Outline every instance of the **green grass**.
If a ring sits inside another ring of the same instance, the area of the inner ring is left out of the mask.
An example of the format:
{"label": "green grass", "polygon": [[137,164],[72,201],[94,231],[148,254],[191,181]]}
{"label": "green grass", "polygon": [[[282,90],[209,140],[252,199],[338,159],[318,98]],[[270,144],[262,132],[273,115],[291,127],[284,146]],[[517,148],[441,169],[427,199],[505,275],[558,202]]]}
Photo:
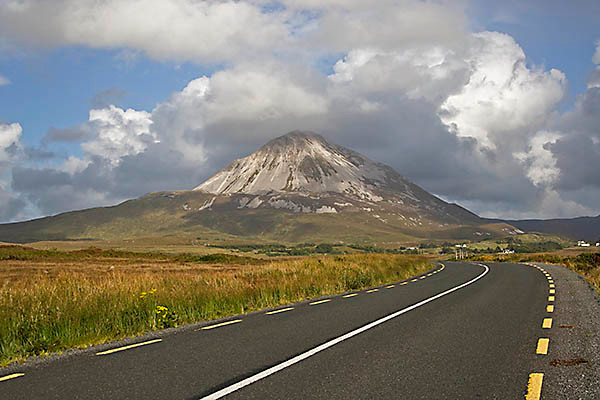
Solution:
{"label": "green grass", "polygon": [[[112,269],[90,265],[98,262],[92,257],[67,263],[53,258],[65,255],[55,251],[43,253],[4,249],[2,254],[9,253],[20,258],[0,261],[0,278],[4,270],[10,278],[2,279],[0,286],[0,367],[33,356],[47,354],[142,334],[148,331],[223,317],[276,306],[322,295],[364,288],[407,278],[432,267],[426,259],[414,256],[372,254],[362,255],[307,257],[269,262],[257,260],[244,265],[244,258],[230,258],[219,256],[195,259],[189,255],[152,264],[155,259],[141,260],[138,265],[125,258]],[[40,273],[40,268],[55,269],[45,273]],[[124,252],[116,252],[118,256],[131,255]],[[18,276],[10,275],[15,270],[20,271]],[[149,269],[146,264],[156,266],[155,270]],[[154,258],[168,256],[152,254]],[[99,250],[96,255],[108,253]]]}

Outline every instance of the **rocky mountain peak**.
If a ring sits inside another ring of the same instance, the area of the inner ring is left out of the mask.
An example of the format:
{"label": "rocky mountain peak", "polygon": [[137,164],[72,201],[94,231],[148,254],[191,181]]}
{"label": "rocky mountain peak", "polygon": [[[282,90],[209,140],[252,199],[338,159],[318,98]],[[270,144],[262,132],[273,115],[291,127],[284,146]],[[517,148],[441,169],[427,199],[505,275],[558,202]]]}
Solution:
{"label": "rocky mountain peak", "polygon": [[376,181],[384,182],[388,172],[384,166],[373,162],[353,151],[327,142],[323,137],[313,132],[294,131],[270,141],[253,154],[237,160],[194,189],[215,194],[232,194],[236,193],[255,194],[263,194],[273,192],[287,192],[314,193],[335,192],[357,196],[363,199],[379,200],[380,196],[376,192]]}
{"label": "rocky mountain peak", "polygon": [[341,146],[330,143],[317,133],[302,131],[295,131],[271,140],[251,155],[236,160],[193,190],[215,195],[200,210],[211,209],[216,199],[225,196],[234,196],[239,208],[283,208],[298,212],[332,213],[353,211],[365,211],[373,214],[374,218],[385,220],[381,215],[390,213],[407,224],[420,225],[423,217],[432,216],[437,220],[446,221],[479,218],[465,210],[442,201],[401,176],[390,167],[370,160],[365,156]]}
{"label": "rocky mountain peak", "polygon": [[327,141],[319,134],[309,131],[305,131],[295,130],[274,139],[266,143],[261,149],[265,149],[275,150],[284,149],[292,147],[299,147],[310,146],[311,144],[318,143],[328,145]]}

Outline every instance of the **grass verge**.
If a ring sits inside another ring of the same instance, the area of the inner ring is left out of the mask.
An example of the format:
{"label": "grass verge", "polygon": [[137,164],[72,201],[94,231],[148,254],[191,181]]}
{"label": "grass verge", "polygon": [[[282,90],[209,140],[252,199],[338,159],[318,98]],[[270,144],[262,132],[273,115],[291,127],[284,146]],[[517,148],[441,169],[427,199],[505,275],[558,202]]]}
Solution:
{"label": "grass verge", "polygon": [[580,274],[591,284],[592,284],[600,294],[600,253],[584,253],[573,256],[566,256],[554,254],[543,254],[513,254],[509,255],[477,256],[476,259],[484,261],[507,262],[537,262],[549,264],[559,264]]}
{"label": "grass verge", "polygon": [[122,253],[107,253],[95,258],[86,253],[73,255],[29,253],[18,248],[5,251],[19,254],[4,258],[0,265],[0,367],[30,357],[96,344],[142,334],[149,331],[228,316],[280,305],[318,296],[365,288],[408,278],[431,268],[429,261],[417,256],[374,254],[311,257],[273,261],[219,258],[206,260],[153,254],[145,258]]}

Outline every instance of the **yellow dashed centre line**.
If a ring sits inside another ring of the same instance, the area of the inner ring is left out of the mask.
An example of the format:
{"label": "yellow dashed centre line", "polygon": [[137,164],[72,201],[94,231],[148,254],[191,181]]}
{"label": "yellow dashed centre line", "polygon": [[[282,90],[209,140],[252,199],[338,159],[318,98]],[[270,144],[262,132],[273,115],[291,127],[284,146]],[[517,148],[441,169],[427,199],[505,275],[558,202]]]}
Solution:
{"label": "yellow dashed centre line", "polygon": [[426,277],[427,276],[422,276],[418,279],[425,279]]}
{"label": "yellow dashed centre line", "polygon": [[550,329],[552,326],[552,318],[544,318],[542,326],[542,328],[546,329]]}
{"label": "yellow dashed centre line", "polygon": [[546,309],[548,313],[550,313],[554,312],[554,305],[547,305],[547,309]]}
{"label": "yellow dashed centre line", "polygon": [[541,397],[541,392],[544,373],[530,373],[529,378],[527,392],[525,399],[528,400],[539,400]]}
{"label": "yellow dashed centre line", "polygon": [[551,288],[555,288],[555,286],[552,282],[549,286]]}
{"label": "yellow dashed centre line", "polygon": [[343,298],[350,298],[358,295],[358,293],[350,293],[352,294],[344,295]]}
{"label": "yellow dashed centre line", "polygon": [[365,292],[367,293],[371,293],[376,292],[379,290],[377,289],[372,289],[367,291]]}
{"label": "yellow dashed centre line", "polygon": [[550,289],[549,292],[549,294],[555,294],[556,293],[555,289]]}
{"label": "yellow dashed centre line", "polygon": [[385,287],[388,289],[390,289],[395,287],[395,285],[390,285]]}
{"label": "yellow dashed centre line", "polygon": [[549,338],[540,338],[538,341],[536,350],[536,354],[543,355],[547,355],[548,351],[549,342]]}
{"label": "yellow dashed centre line", "polygon": [[416,282],[419,280],[417,279],[413,279],[409,282]]}
{"label": "yellow dashed centre line", "polygon": [[271,315],[280,313],[293,310],[295,308],[291,307],[287,307],[289,308],[285,308],[271,311],[264,313],[267,315]]}
{"label": "yellow dashed centre line", "polygon": [[133,344],[113,349],[100,352],[96,353],[97,356],[107,355],[110,354],[138,347],[160,342],[163,340],[161,339],[155,339],[149,341],[138,343]]}
{"label": "yellow dashed centre line", "polygon": [[0,381],[4,381],[21,377],[25,375],[24,373],[14,373],[9,375],[1,377],[0,376]]}
{"label": "yellow dashed centre line", "polygon": [[409,283],[407,282],[403,282],[398,285],[405,285]]}
{"label": "yellow dashed centre line", "polygon": [[548,299],[549,302],[551,302],[555,301],[555,296],[549,296]]}
{"label": "yellow dashed centre line", "polygon": [[315,305],[326,303],[331,301],[331,299],[326,299],[322,300],[310,303],[308,304],[312,306]]}
{"label": "yellow dashed centre line", "polygon": [[206,326],[199,329],[203,330],[208,330],[225,326],[241,322],[243,321],[240,319],[237,320],[233,320],[220,323],[214,325]]}

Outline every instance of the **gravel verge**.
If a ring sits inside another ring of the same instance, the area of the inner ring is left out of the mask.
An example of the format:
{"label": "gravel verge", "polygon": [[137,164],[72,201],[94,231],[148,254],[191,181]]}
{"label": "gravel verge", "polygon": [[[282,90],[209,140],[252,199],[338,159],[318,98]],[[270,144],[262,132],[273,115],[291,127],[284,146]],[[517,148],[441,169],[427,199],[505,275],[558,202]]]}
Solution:
{"label": "gravel verge", "polygon": [[555,305],[552,328],[543,333],[550,338],[549,352],[547,356],[540,356],[540,366],[545,375],[542,393],[542,399],[600,399],[600,297],[594,288],[580,275],[562,266],[534,263],[547,270],[553,278],[556,286]]}

